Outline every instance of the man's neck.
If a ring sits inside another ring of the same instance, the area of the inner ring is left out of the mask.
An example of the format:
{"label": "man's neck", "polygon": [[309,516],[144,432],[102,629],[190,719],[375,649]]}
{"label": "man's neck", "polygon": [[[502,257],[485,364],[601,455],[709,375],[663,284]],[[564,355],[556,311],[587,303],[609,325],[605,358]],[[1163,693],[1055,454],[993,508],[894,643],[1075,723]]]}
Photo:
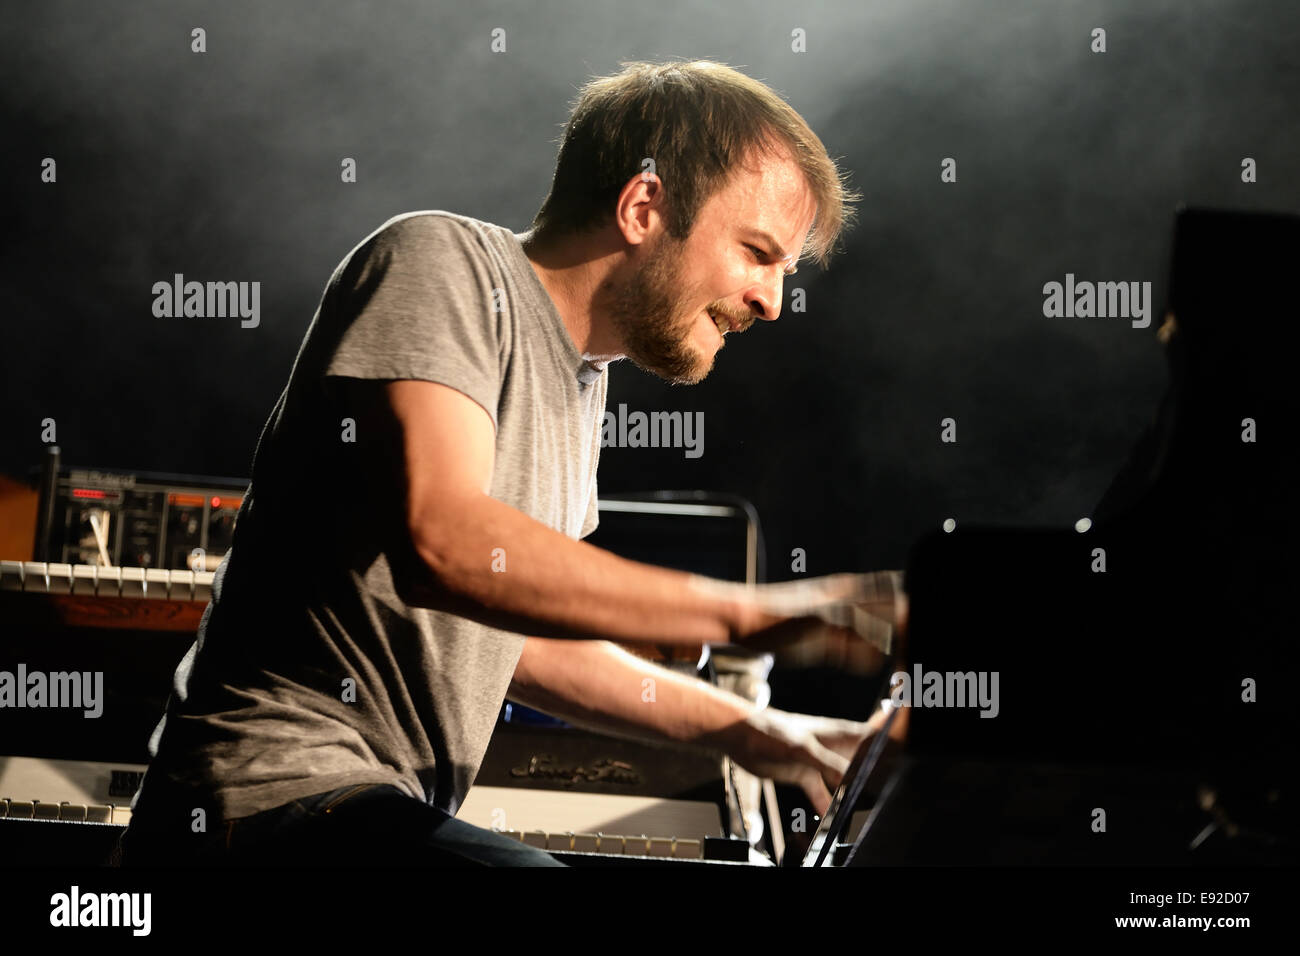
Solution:
{"label": "man's neck", "polygon": [[621,257],[620,252],[607,250],[598,235],[584,236],[548,243],[537,241],[531,232],[522,237],[524,252],[539,280],[555,305],[576,348],[585,360],[602,364],[623,357],[597,302],[599,291]]}

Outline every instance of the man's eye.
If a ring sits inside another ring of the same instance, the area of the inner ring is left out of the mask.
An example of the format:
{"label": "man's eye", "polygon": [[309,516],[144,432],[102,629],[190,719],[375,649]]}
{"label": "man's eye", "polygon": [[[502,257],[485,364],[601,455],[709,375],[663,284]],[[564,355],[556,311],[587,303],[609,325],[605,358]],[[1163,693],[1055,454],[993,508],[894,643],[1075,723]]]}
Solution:
{"label": "man's eye", "polygon": [[759,248],[752,245],[746,244],[746,248],[753,252],[757,258],[764,258],[766,254]]}

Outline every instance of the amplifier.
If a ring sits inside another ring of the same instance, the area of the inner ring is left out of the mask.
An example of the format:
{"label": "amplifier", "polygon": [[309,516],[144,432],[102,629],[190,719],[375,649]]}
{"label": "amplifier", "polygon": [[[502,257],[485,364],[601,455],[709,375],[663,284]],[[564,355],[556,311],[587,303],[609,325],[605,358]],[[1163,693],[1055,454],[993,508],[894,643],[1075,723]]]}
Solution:
{"label": "amplifier", "polygon": [[37,559],[68,564],[132,568],[214,571],[230,546],[235,520],[249,482],[245,479],[71,468],[48,472],[42,483],[41,521],[36,548]]}

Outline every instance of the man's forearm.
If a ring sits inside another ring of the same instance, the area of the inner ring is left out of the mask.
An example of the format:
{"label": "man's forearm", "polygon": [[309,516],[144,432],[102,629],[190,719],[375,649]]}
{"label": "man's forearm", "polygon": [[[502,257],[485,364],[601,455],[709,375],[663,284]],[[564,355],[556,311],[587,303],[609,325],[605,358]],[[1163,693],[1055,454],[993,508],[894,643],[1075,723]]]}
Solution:
{"label": "man's forearm", "polygon": [[528,637],[508,693],[509,698],[590,729],[659,742],[670,742],[704,749],[724,750],[756,706],[738,696],[719,689],[692,676],[680,674],[646,661],[606,641],[562,641]]}
{"label": "man's forearm", "polygon": [[627,560],[583,542],[574,540],[483,494],[442,510],[413,533],[413,553],[393,570],[404,599],[413,604],[441,609],[508,630],[554,638],[606,638],[620,641],[684,645],[723,643],[779,620],[746,604],[740,589],[699,589],[691,585],[692,575]]}

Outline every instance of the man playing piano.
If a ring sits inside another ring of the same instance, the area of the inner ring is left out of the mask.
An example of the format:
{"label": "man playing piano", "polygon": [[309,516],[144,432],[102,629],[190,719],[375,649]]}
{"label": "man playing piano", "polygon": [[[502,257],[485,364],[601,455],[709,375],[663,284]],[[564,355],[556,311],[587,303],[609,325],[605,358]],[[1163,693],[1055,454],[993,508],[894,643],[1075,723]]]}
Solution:
{"label": "man playing piano", "polygon": [[[804,253],[824,264],[845,222],[850,197],[817,135],[768,87],[716,63],[633,64],[584,88],[566,129],[551,192],[526,235],[443,211],[397,216],[370,235],[335,270],[256,450],[252,480],[195,643],[178,668],[169,705],[150,742],[152,760],[122,844],[124,862],[388,862],[553,864],[552,856],[455,819],[506,697],[582,725],[727,753],[755,774],[798,785],[823,813],[855,747],[878,725],[764,710],[736,696],[638,658],[610,641],[659,645],[733,642],[767,648],[831,626],[818,611],[843,612],[863,600],[856,575],[810,580],[795,608],[784,591],[725,584],[626,560],[579,541],[597,526],[596,470],[609,364],[622,357],[673,383],[699,383],[728,335],[779,316],[783,280]],[[642,699],[645,677],[657,681],[653,702]]]}

